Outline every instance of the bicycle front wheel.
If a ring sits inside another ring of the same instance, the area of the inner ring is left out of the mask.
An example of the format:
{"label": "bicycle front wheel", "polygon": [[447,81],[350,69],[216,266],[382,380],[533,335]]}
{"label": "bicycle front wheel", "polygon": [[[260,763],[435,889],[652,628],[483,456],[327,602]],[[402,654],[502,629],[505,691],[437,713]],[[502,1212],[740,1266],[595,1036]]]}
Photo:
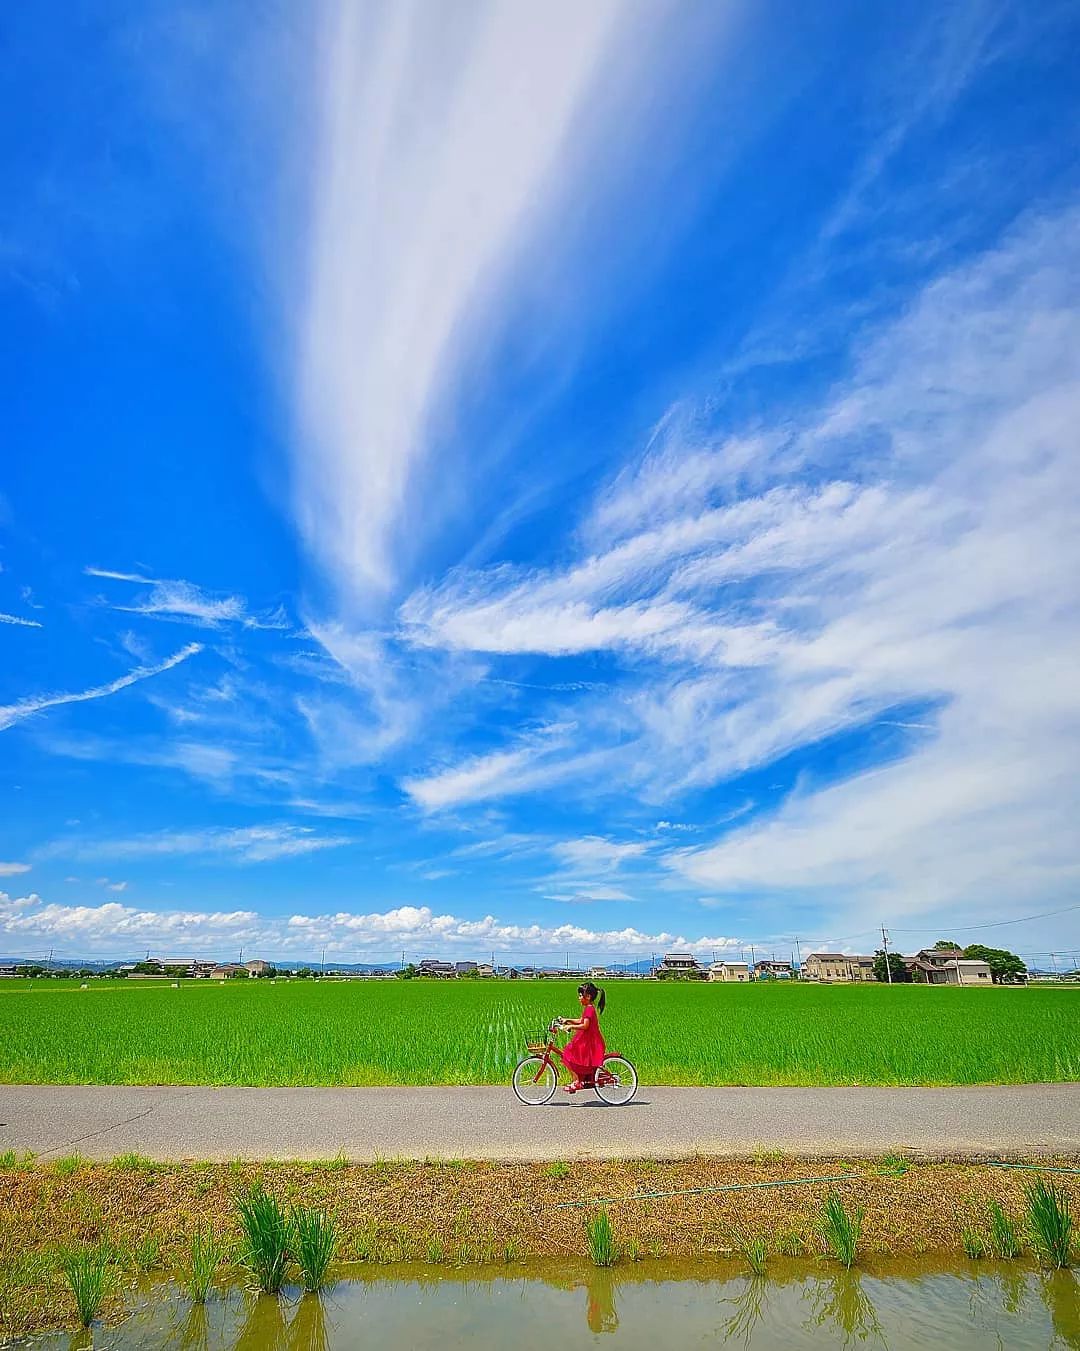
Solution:
{"label": "bicycle front wheel", "polygon": [[525,1105],[532,1106],[543,1105],[549,1101],[556,1091],[558,1079],[557,1071],[552,1063],[539,1056],[534,1055],[522,1059],[515,1068],[512,1079],[512,1088],[517,1098]]}
{"label": "bicycle front wheel", "polygon": [[637,1072],[632,1062],[619,1055],[610,1055],[604,1058],[603,1066],[596,1073],[594,1085],[597,1096],[608,1105],[623,1105],[629,1102],[635,1094],[638,1084]]}

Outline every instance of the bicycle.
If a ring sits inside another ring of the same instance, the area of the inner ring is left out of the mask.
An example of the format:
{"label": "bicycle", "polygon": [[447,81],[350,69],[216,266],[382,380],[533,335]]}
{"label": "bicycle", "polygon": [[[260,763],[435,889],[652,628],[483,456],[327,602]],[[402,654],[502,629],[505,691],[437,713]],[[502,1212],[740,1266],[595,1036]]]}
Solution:
{"label": "bicycle", "polygon": [[[520,1060],[513,1071],[512,1088],[518,1100],[527,1106],[539,1106],[548,1103],[558,1087],[559,1069],[553,1057],[562,1058],[562,1053],[555,1041],[555,1033],[561,1029],[560,1019],[554,1019],[543,1033],[525,1039],[529,1054]],[[636,1068],[625,1056],[608,1052],[599,1070],[583,1081],[584,1087],[592,1087],[601,1101],[613,1106],[625,1105],[634,1097],[639,1083]]]}

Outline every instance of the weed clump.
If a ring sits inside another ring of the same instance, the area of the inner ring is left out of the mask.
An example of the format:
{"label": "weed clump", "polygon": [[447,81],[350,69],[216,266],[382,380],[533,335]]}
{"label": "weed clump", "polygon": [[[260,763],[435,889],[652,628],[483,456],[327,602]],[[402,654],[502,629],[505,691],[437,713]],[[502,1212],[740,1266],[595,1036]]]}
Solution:
{"label": "weed clump", "polygon": [[990,1225],[990,1241],[992,1251],[997,1258],[1008,1259],[1019,1257],[1021,1251],[1021,1244],[1014,1223],[997,1200],[991,1203],[989,1211]]}
{"label": "weed clump", "polygon": [[332,1217],[323,1211],[311,1208],[295,1207],[291,1215],[291,1233],[293,1253],[302,1273],[306,1291],[317,1292],[325,1283],[326,1274],[337,1252],[338,1236],[337,1227]]}
{"label": "weed clump", "polygon": [[586,1241],[589,1256],[595,1266],[602,1267],[610,1267],[614,1265],[618,1255],[613,1227],[605,1209],[601,1208],[595,1216],[585,1222]]}
{"label": "weed clump", "polygon": [[1044,1265],[1060,1270],[1072,1266],[1073,1235],[1073,1222],[1068,1194],[1039,1177],[1026,1190],[1029,1224],[1036,1249]]}
{"label": "weed clump", "polygon": [[91,1327],[115,1284],[115,1270],[111,1263],[112,1253],[105,1244],[63,1249],[59,1257],[59,1266],[73,1294],[81,1326],[85,1328]]}
{"label": "weed clump", "polygon": [[850,1269],[855,1260],[865,1214],[865,1206],[856,1206],[849,1215],[837,1191],[831,1191],[825,1201],[819,1227],[821,1233],[828,1247],[846,1269]]}
{"label": "weed clump", "polygon": [[222,1245],[208,1228],[195,1231],[192,1237],[186,1266],[183,1273],[185,1285],[194,1304],[201,1305],[206,1303],[215,1276],[224,1254]]}
{"label": "weed clump", "polygon": [[286,1215],[278,1201],[259,1185],[238,1199],[237,1206],[242,1232],[241,1261],[251,1272],[261,1290],[266,1293],[277,1293],[284,1281],[289,1259],[290,1226]]}

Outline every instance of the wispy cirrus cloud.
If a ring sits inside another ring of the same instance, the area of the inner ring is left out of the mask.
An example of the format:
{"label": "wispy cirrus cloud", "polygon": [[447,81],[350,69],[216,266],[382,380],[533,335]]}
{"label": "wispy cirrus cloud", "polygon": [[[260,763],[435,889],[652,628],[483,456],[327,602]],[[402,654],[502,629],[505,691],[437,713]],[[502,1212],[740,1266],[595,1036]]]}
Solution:
{"label": "wispy cirrus cloud", "polygon": [[[620,700],[580,698],[562,757],[606,744],[602,780],[661,804],[717,785],[844,731],[903,725],[874,771],[837,788],[807,780],[775,818],[730,830],[719,843],[670,854],[674,871],[717,889],[825,888],[838,906],[844,894],[877,895],[900,912],[980,894],[986,900],[1065,887],[1075,850],[1070,822],[1080,810],[1080,703],[1070,674],[1080,657],[1073,579],[1080,571],[1075,485],[1076,427],[1080,421],[1080,221],[1074,209],[1026,216],[997,246],[928,284],[899,317],[864,335],[850,376],[822,403],[782,428],[688,445],[682,424],[669,426],[636,470],[623,472],[599,500],[581,535],[582,552],[565,565],[540,569],[494,568],[459,573],[414,594],[402,607],[403,633],[418,644],[557,659],[574,652],[602,651],[621,663]],[[593,794],[598,781],[574,775],[579,790]]]}
{"label": "wispy cirrus cloud", "polygon": [[202,644],[193,642],[156,665],[142,666],[115,680],[83,691],[59,694],[29,696],[13,704],[0,707],[0,730],[5,730],[18,722],[54,707],[90,701],[110,696],[137,683],[164,673],[202,651]]}
{"label": "wispy cirrus cloud", "polygon": [[65,857],[85,860],[104,859],[142,859],[176,856],[190,856],[215,860],[228,859],[244,863],[272,861],[307,855],[353,844],[353,839],[343,836],[322,834],[310,827],[284,823],[235,828],[213,827],[196,830],[166,831],[119,838],[90,840],[80,837],[56,841],[39,851],[38,857]]}
{"label": "wispy cirrus cloud", "polygon": [[571,190],[573,135],[601,72],[609,89],[627,63],[610,60],[619,43],[646,41],[656,17],[602,0],[584,7],[556,1],[540,10],[484,4],[474,9],[466,26],[450,13],[377,2],[359,8],[338,0],[326,6],[320,140],[313,176],[314,198],[296,384],[303,451],[296,459],[296,511],[305,539],[345,594],[387,592],[398,573],[400,555],[414,545],[420,515],[405,515],[425,465],[440,401],[478,341],[479,322],[505,301],[506,278],[529,245],[534,227]]}
{"label": "wispy cirrus cloud", "polygon": [[287,630],[292,626],[282,606],[259,613],[252,613],[244,597],[233,594],[209,592],[188,581],[176,579],[155,579],[142,574],[121,572],[93,567],[84,567],[84,575],[148,587],[132,604],[110,604],[110,609],[147,617],[189,623],[199,627],[217,628],[227,624],[249,629]]}
{"label": "wispy cirrus cloud", "polygon": [[0,624],[31,628],[42,628],[43,626],[39,621],[10,614],[4,612],[0,612]]}

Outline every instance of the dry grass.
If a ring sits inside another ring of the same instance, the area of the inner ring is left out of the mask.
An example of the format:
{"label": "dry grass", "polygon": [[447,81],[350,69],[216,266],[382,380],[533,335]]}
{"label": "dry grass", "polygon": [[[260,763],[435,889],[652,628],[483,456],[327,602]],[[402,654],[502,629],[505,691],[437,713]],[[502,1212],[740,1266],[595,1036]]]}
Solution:
{"label": "dry grass", "polygon": [[[873,1254],[961,1253],[964,1230],[983,1224],[994,1200],[1017,1222],[1025,1214],[1025,1188],[1033,1174],[975,1164],[911,1164],[900,1176],[882,1176],[879,1161],[718,1160],[706,1158],[668,1162],[580,1161],[554,1171],[548,1164],[473,1164],[461,1168],[439,1163],[381,1161],[375,1165],[262,1164],[162,1165],[151,1170],[85,1164],[69,1175],[44,1165],[0,1174],[0,1338],[36,1328],[74,1325],[74,1304],[52,1259],[62,1245],[108,1243],[116,1252],[133,1252],[149,1231],[160,1241],[159,1265],[179,1271],[185,1266],[195,1232],[211,1232],[227,1253],[237,1252],[239,1234],[234,1199],[260,1182],[284,1207],[299,1203],[324,1210],[337,1222],[342,1258],[381,1262],[417,1260],[461,1264],[584,1255],[583,1225],[590,1208],[559,1208],[564,1201],[852,1172],[842,1183],[613,1202],[607,1207],[626,1259],[728,1252],[748,1240],[762,1238],[769,1253],[790,1251],[797,1237],[810,1253],[822,1251],[815,1227],[828,1191],[837,1190],[846,1207],[866,1207],[859,1252]],[[1080,1206],[1080,1177],[1062,1176],[1055,1179]],[[122,1290],[105,1306],[106,1317],[121,1308]]]}

